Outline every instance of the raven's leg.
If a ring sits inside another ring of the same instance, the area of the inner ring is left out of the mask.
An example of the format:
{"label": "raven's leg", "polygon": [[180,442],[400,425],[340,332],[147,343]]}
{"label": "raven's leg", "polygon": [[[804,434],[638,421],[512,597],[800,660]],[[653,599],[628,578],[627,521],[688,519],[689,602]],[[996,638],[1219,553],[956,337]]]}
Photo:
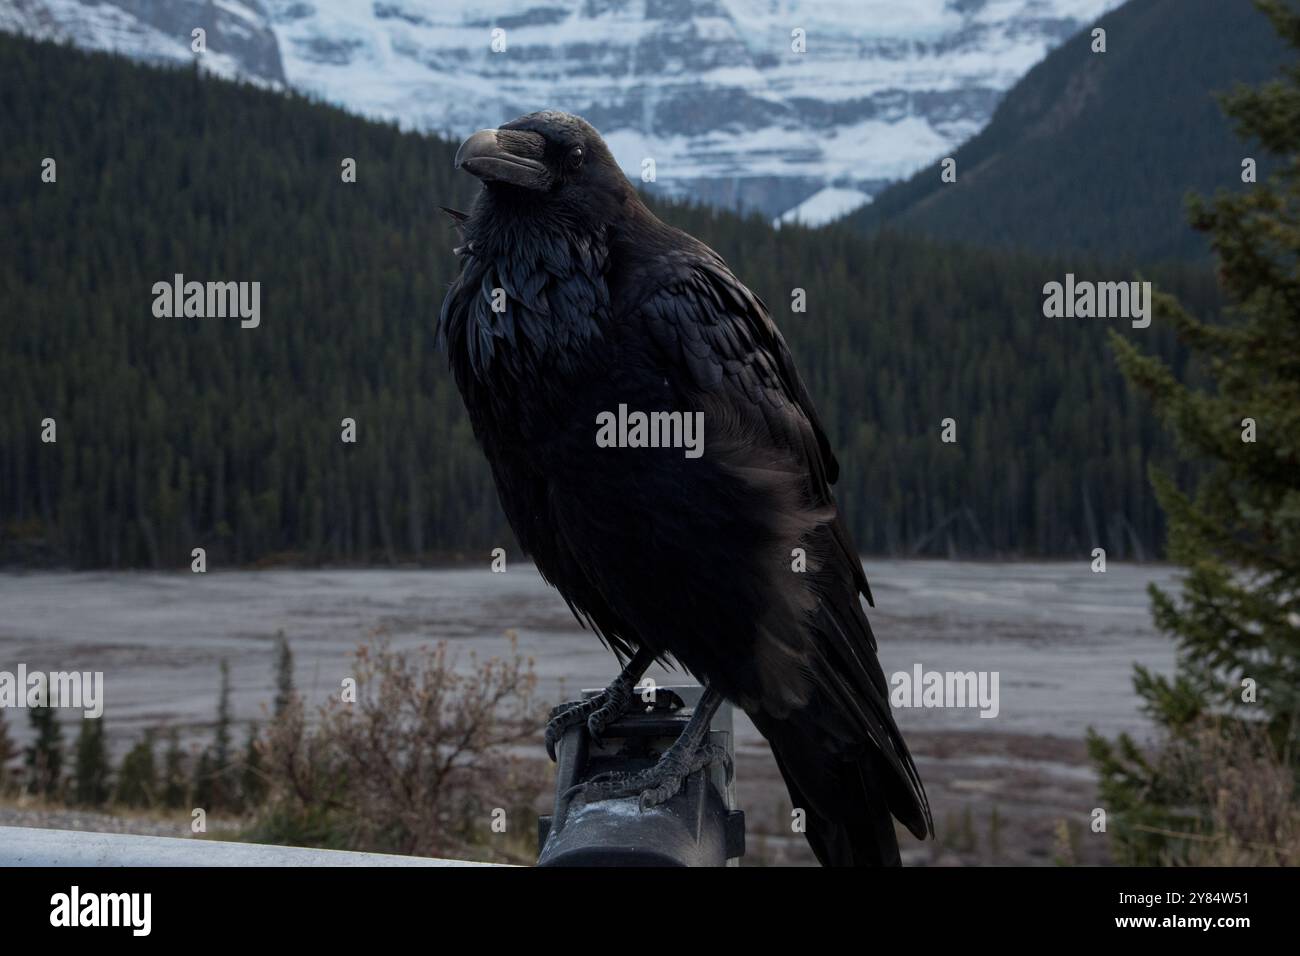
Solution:
{"label": "raven's leg", "polygon": [[633,657],[615,680],[601,693],[587,700],[576,703],[558,714],[549,721],[545,733],[545,743],[548,754],[552,760],[556,759],[555,746],[568,728],[585,720],[590,734],[598,740],[606,726],[624,713],[629,705],[636,684],[654,660],[654,652],[642,647]]}
{"label": "raven's leg", "polygon": [[613,772],[597,775],[584,785],[584,798],[588,801],[640,794],[639,805],[642,810],[662,804],[672,798],[679,790],[687,777],[717,760],[724,761],[727,779],[730,780],[733,768],[725,748],[705,743],[712,719],[724,699],[720,693],[706,686],[690,718],[677,739],[652,768],[632,774]]}

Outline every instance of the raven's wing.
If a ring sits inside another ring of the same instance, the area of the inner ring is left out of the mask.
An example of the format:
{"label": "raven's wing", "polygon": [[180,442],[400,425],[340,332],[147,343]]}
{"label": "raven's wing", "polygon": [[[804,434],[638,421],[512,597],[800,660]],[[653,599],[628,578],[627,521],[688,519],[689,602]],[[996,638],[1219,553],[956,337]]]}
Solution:
{"label": "raven's wing", "polygon": [[[932,829],[929,807],[919,775],[894,720],[888,700],[888,684],[876,655],[876,643],[858,595],[872,599],[859,555],[838,509],[830,486],[838,476],[838,466],[823,427],[784,340],[763,303],[736,278],[713,251],[695,243],[671,257],[669,278],[640,304],[633,317],[658,350],[666,368],[684,370],[689,379],[681,383],[689,401],[730,418],[731,430],[747,437],[737,471],[773,468],[803,476],[798,514],[812,517],[801,537],[821,560],[789,587],[805,590],[795,600],[809,608],[802,635],[785,635],[809,671],[818,691],[815,702],[798,719],[839,742],[839,754],[867,761],[863,748],[875,749],[868,762],[875,768],[883,757],[890,779],[883,781],[890,809],[919,836]],[[777,738],[764,731],[777,749]]]}
{"label": "raven's wing", "polygon": [[[732,411],[752,421],[774,446],[794,455],[790,462],[806,466],[812,506],[835,507],[831,486],[838,480],[839,468],[823,426],[784,339],[763,302],[734,276],[723,260],[707,247],[697,244],[697,252],[679,257],[674,265],[675,278],[646,300],[639,310],[649,332],[664,353],[691,374],[694,386],[706,394],[723,398]],[[849,532],[836,511],[835,543],[849,561],[856,589],[874,606],[873,596]]]}

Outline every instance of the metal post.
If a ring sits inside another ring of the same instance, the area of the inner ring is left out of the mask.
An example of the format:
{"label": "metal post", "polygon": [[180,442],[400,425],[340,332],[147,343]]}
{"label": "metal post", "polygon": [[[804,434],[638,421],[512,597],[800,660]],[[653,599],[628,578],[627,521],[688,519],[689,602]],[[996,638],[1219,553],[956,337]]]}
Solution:
{"label": "metal post", "polygon": [[[689,776],[677,795],[661,806],[640,811],[636,795],[586,803],[580,795],[569,804],[562,798],[572,787],[603,772],[634,772],[648,768],[676,739],[703,691],[699,686],[655,687],[652,702],[634,696],[632,709],[604,732],[599,745],[592,741],[584,723],[570,727],[557,746],[556,812],[539,820],[539,866],[735,866],[744,852],[744,814],[736,808],[734,780],[728,783],[723,766],[715,763]],[[713,718],[708,739],[734,756],[733,714],[731,704],[724,704]],[[584,700],[599,691],[584,691]]]}

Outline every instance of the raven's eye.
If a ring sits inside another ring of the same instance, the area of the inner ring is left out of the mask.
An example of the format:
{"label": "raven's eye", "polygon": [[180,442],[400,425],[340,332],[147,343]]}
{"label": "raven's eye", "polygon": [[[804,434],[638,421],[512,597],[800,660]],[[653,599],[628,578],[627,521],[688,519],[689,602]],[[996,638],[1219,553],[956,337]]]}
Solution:
{"label": "raven's eye", "polygon": [[568,155],[567,162],[570,169],[577,170],[582,166],[584,158],[584,152],[582,148],[575,146]]}

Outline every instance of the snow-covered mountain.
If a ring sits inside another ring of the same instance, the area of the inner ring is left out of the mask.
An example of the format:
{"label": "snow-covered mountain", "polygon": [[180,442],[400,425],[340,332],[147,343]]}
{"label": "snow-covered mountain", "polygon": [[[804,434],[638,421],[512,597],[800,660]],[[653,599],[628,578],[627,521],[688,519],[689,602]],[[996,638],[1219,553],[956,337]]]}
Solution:
{"label": "snow-covered mountain", "polygon": [[88,49],[107,51],[150,62],[185,63],[195,60],[193,30],[203,29],[205,50],[199,61],[205,70],[221,76],[246,79],[270,86],[284,85],[285,77],[278,41],[260,0],[56,0],[0,0],[0,29],[73,44]]}
{"label": "snow-covered mountain", "polygon": [[190,59],[190,29],[208,29],[207,64],[223,73],[289,85],[360,113],[396,120],[407,127],[459,135],[543,107],[579,112],[600,128],[628,173],[640,178],[652,159],[656,188],[718,204],[747,206],[790,220],[818,223],[859,205],[882,187],[945,154],[986,124],[1001,94],[1054,46],[1122,0],[373,0],[0,0],[0,28],[23,30],[146,59]]}

